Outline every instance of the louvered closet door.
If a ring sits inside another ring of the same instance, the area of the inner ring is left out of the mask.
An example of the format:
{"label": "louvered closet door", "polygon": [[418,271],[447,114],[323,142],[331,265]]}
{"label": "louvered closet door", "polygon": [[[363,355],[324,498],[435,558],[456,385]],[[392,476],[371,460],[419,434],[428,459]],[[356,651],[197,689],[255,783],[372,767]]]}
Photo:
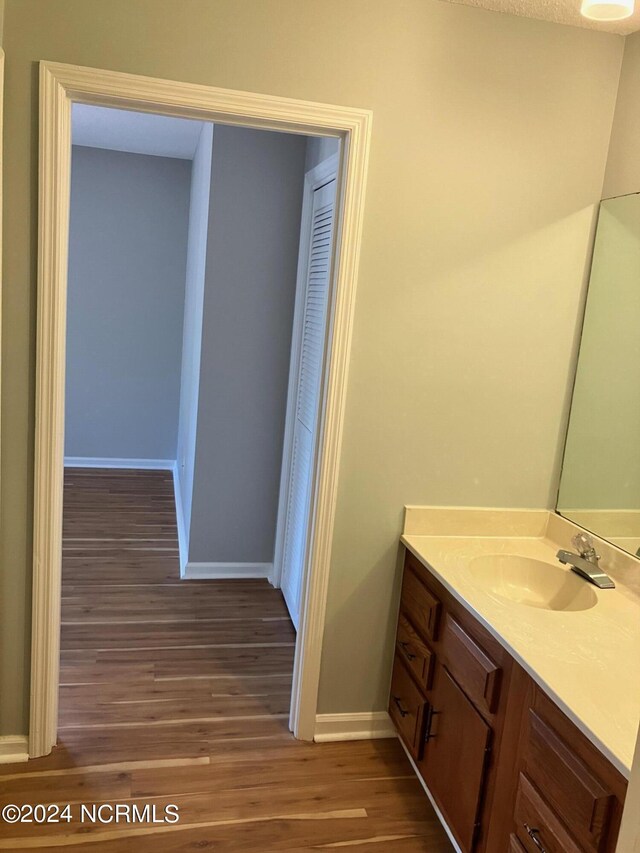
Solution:
{"label": "louvered closet door", "polygon": [[319,402],[322,362],[324,348],[333,229],[335,209],[335,179],[313,192],[313,200],[310,233],[305,237],[309,241],[307,270],[295,412],[292,458],[288,493],[281,586],[294,626],[298,627],[303,569],[306,549],[311,492],[315,439]]}

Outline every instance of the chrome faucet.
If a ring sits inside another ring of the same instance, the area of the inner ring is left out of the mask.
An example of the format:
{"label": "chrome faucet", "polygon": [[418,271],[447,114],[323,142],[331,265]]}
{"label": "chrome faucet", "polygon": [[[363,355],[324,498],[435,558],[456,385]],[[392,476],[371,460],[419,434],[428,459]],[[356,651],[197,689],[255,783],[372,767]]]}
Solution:
{"label": "chrome faucet", "polygon": [[615,588],[615,584],[612,579],[601,570],[598,562],[600,558],[595,549],[592,537],[583,531],[572,538],[572,544],[576,547],[578,554],[563,550],[558,551],[557,558],[561,563],[570,565],[572,570],[601,589],[608,589]]}

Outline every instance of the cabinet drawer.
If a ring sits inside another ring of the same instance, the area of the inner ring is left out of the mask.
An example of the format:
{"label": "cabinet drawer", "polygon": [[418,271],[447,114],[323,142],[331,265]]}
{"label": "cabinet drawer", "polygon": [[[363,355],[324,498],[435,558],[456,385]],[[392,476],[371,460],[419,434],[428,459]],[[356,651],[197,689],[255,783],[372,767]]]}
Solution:
{"label": "cabinet drawer", "polygon": [[527,777],[520,773],[514,816],[517,836],[527,853],[585,853],[574,842],[557,816],[544,801]]}
{"label": "cabinet drawer", "polygon": [[499,695],[501,670],[466,631],[447,613],[444,626],[442,641],[442,650],[448,669],[465,692],[481,711],[492,713],[496,707]]}
{"label": "cabinet drawer", "polygon": [[523,847],[520,843],[515,835],[511,834],[510,838],[509,843],[508,853],[526,853]]}
{"label": "cabinet drawer", "polygon": [[530,709],[528,737],[525,749],[525,771],[550,805],[562,818],[573,834],[590,849],[598,851],[605,845],[615,798],[611,791],[607,790],[586,764],[581,760],[564,740],[534,711]]}
{"label": "cabinet drawer", "polygon": [[433,664],[433,656],[430,649],[417,633],[408,619],[401,613],[399,617],[396,646],[399,655],[411,670],[423,688],[430,689]]}
{"label": "cabinet drawer", "polygon": [[416,686],[400,657],[396,654],[394,662],[389,707],[389,713],[398,731],[412,755],[416,760],[420,758],[424,744],[425,700]]}
{"label": "cabinet drawer", "polygon": [[441,606],[439,601],[429,591],[410,567],[406,566],[404,571],[401,600],[401,608],[409,617],[417,630],[422,632],[428,639],[435,639],[437,635],[438,623]]}

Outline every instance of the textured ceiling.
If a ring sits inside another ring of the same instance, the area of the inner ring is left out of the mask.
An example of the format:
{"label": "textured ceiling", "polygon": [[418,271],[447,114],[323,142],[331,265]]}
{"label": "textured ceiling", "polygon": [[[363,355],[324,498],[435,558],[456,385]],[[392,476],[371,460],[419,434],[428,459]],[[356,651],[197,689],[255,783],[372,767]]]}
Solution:
{"label": "textured ceiling", "polygon": [[452,2],[504,13],[522,16],[534,19],[546,20],[561,24],[569,25],[593,29],[625,35],[632,33],[640,29],[640,0],[636,1],[636,10],[630,18],[616,22],[597,22],[586,19],[580,13],[581,0],[445,0],[445,2]]}

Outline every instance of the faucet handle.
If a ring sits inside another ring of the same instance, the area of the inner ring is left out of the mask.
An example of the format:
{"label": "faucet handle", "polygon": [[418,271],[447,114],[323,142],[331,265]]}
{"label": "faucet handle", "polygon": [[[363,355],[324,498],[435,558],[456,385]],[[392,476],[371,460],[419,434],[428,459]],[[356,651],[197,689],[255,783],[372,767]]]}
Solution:
{"label": "faucet handle", "polygon": [[584,556],[587,554],[596,554],[593,538],[586,532],[581,532],[572,537],[571,541],[580,556]]}

